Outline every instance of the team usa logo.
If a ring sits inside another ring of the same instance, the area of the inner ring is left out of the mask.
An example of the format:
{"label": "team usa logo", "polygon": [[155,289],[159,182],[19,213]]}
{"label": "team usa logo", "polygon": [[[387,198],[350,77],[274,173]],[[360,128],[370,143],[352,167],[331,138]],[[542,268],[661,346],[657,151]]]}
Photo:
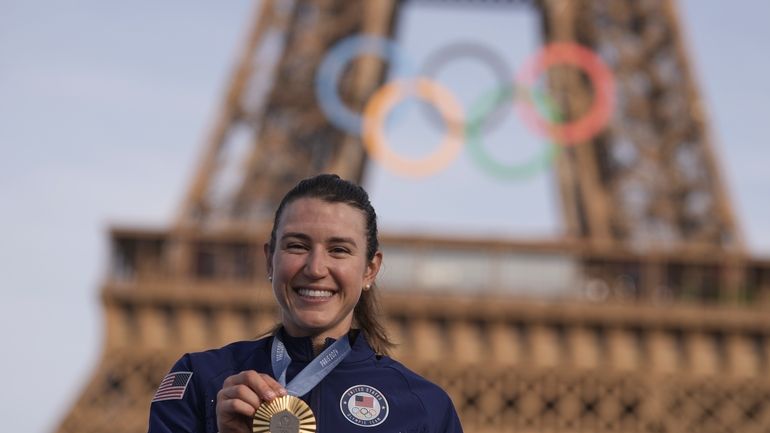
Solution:
{"label": "team usa logo", "polygon": [[389,406],[387,401],[380,391],[373,387],[366,385],[357,385],[348,389],[342,396],[340,400],[340,407],[341,411],[348,421],[354,424],[365,427],[374,427],[384,422],[389,413]]}

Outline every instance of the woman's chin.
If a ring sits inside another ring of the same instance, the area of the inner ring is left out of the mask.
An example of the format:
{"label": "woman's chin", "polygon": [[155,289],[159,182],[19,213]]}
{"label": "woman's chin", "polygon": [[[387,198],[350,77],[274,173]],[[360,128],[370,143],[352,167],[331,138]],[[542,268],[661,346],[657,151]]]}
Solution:
{"label": "woman's chin", "polygon": [[325,315],[315,314],[307,314],[295,317],[294,325],[297,329],[296,330],[302,335],[308,336],[319,335],[329,333],[333,334],[338,333],[343,334],[348,331],[349,326],[345,326],[345,321],[337,321]]}
{"label": "woman's chin", "polygon": [[300,317],[295,321],[295,325],[302,334],[307,335],[316,335],[324,332],[332,327],[331,321],[322,317]]}

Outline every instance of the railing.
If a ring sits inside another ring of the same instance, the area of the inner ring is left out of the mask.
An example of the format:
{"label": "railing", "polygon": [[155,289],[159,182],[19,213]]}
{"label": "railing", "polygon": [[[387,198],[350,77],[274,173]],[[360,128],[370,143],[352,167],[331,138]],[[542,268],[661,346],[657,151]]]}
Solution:
{"label": "railing", "polygon": [[[599,249],[563,242],[532,243],[466,240],[443,240],[426,238],[384,237],[381,242],[385,258],[379,278],[379,284],[395,291],[438,293],[445,292],[486,295],[494,294],[542,299],[584,300],[592,302],[649,302],[657,304],[683,303],[688,304],[729,304],[750,305],[762,308],[770,306],[770,260],[749,259],[718,251],[707,254],[701,252],[635,253],[618,249]],[[185,281],[192,285],[210,283],[239,285],[247,289],[263,279],[266,273],[262,246],[266,235],[232,237],[201,234],[173,237],[163,232],[140,232],[114,231],[112,239],[112,258],[108,281],[130,285],[142,281]]]}

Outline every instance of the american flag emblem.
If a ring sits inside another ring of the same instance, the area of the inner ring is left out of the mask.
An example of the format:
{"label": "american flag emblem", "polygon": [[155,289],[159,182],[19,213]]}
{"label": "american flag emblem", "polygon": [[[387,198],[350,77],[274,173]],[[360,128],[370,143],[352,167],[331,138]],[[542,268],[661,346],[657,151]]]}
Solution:
{"label": "american flag emblem", "polygon": [[356,395],[355,398],[355,406],[360,407],[373,408],[374,406],[374,398],[371,396],[360,395]]}
{"label": "american flag emblem", "polygon": [[360,385],[355,385],[347,389],[340,399],[340,409],[343,416],[352,424],[363,427],[373,427],[382,424],[387,418],[389,414],[389,405],[384,395],[378,390],[371,386],[362,384]]}
{"label": "american flag emblem", "polygon": [[168,373],[161,382],[159,387],[152,401],[153,402],[168,400],[175,400],[182,399],[193,373],[186,371]]}

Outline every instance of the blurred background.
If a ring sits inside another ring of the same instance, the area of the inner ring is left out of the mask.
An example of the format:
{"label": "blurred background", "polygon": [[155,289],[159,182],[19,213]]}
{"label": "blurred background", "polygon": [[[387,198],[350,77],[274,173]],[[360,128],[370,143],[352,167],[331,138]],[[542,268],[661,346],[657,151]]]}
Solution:
{"label": "blurred background", "polygon": [[[110,258],[107,230],[110,225],[155,228],[167,227],[178,213],[222,103],[230,74],[241,52],[258,3],[242,0],[224,2],[182,1],[115,3],[79,0],[69,2],[1,0],[0,5],[0,137],[0,197],[0,331],[4,348],[1,365],[7,379],[0,400],[0,411],[7,431],[36,432],[56,430],[97,367],[105,336],[99,292]],[[770,161],[770,115],[765,103],[770,95],[770,59],[768,55],[770,4],[761,0],[727,3],[714,0],[676,1],[685,46],[703,105],[723,183],[751,256],[770,256],[770,179],[765,165]],[[509,180],[487,175],[463,153],[444,171],[418,179],[406,178],[375,162],[368,166],[363,181],[371,195],[384,232],[406,236],[418,234],[489,239],[554,240],[565,234],[552,167],[526,178]],[[516,10],[479,9],[469,18],[471,10],[417,2],[402,9],[396,39],[415,59],[423,59],[453,40],[476,40],[503,54],[513,72],[541,45],[540,21]],[[532,156],[543,141],[514,118],[489,139],[501,158],[516,162]],[[430,143],[440,139],[433,127],[417,120],[418,105],[404,107],[390,136],[395,148],[408,153],[413,142]],[[466,107],[488,84],[476,86],[466,78],[472,74],[490,80],[490,72],[477,64],[459,62],[441,77]],[[507,155],[504,146],[511,138],[522,146]]]}

